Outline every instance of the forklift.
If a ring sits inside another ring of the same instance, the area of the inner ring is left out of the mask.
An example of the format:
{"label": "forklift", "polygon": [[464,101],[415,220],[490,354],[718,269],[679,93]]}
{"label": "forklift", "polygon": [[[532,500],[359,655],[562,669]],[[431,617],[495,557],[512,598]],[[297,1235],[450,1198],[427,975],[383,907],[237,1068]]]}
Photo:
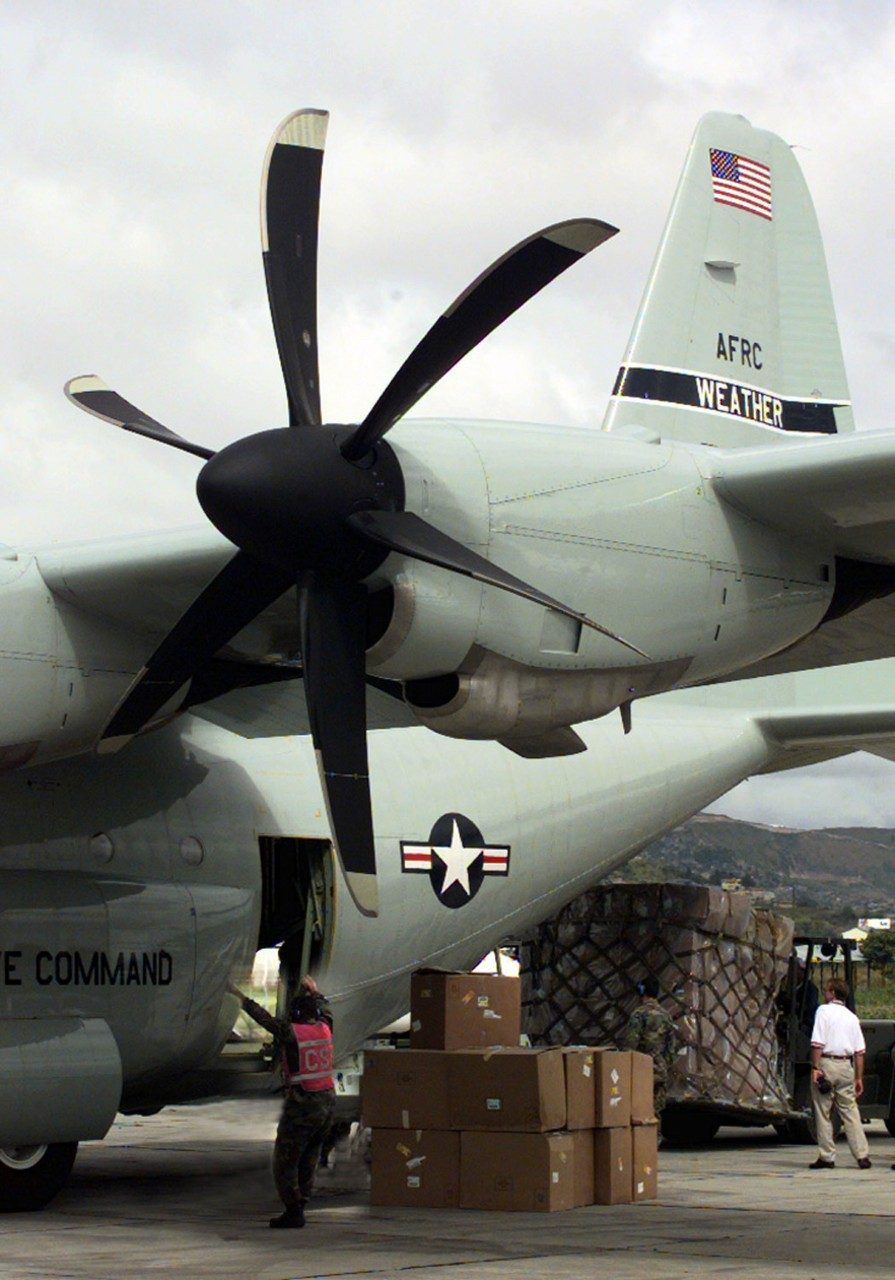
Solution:
{"label": "forklift", "polygon": [[[787,974],[778,996],[778,1035],[780,1043],[780,1072],[785,1082],[794,1114],[773,1127],[785,1141],[808,1143],[815,1141],[811,1089],[811,1058],[810,1045],[814,1011],[824,996],[811,976],[818,961],[842,965],[842,974],[849,988],[848,1007],[854,1012],[855,969],[852,940],[839,937],[824,938],[795,936]],[[860,1022],[866,1045],[864,1072],[864,1091],[858,1102],[862,1120],[882,1119],[889,1133],[895,1135],[895,1098],[892,1093],[895,1076],[895,1020],[871,1019]],[[841,1129],[841,1121],[833,1108],[834,1133]]]}
{"label": "forklift", "polygon": [[[816,1141],[811,1093],[811,1036],[815,1011],[823,996],[811,974],[824,962],[840,966],[849,990],[848,1006],[854,1011],[854,989],[855,969],[852,940],[839,937],[795,936],[785,979],[777,996],[778,1073],[786,1088],[789,1107],[788,1114],[770,1113],[760,1105],[744,1109],[706,1096],[695,1101],[677,1102],[671,1097],[661,1117],[662,1138],[674,1146],[699,1146],[711,1141],[722,1124],[740,1127],[772,1126],[783,1141],[808,1144]],[[895,1136],[895,1020],[862,1020],[861,1025],[866,1044],[863,1093],[858,1104],[863,1123],[881,1118],[889,1132]],[[833,1132],[838,1136],[843,1124],[833,1108]]]}

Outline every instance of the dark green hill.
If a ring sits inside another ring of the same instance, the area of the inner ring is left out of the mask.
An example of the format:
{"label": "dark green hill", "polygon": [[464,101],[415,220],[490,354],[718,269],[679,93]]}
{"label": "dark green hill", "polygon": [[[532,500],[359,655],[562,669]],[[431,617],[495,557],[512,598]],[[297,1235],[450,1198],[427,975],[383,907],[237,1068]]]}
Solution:
{"label": "dark green hill", "polygon": [[681,880],[719,885],[723,880],[736,880],[756,894],[757,899],[795,916],[797,928],[823,932],[853,926],[859,916],[895,914],[895,831],[887,829],[842,828],[807,831],[749,823],[714,815],[699,815],[655,842],[617,872],[616,880]]}

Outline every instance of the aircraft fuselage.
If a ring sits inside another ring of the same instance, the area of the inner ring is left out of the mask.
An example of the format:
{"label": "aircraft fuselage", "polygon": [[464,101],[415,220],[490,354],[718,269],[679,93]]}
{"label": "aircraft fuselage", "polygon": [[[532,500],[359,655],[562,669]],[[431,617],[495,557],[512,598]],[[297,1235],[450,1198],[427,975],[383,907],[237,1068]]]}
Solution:
{"label": "aircraft fuselage", "polygon": [[[80,759],[12,773],[0,780],[0,892],[4,905],[0,943],[0,1005],[5,1020],[103,1020],[120,1052],[124,1109],[156,1105],[178,1094],[178,1080],[214,1058],[234,1021],[236,1004],[225,992],[227,980],[245,981],[258,941],[261,895],[259,838],[286,836],[325,840],[329,836],[314,759],[308,739],[243,739],[188,715],[114,757]],[[333,1003],[339,1052],[348,1051],[406,1009],[411,970],[422,965],[468,966],[501,940],[518,936],[668,827],[687,817],[764,762],[769,748],[752,720],[678,709],[673,716],[651,703],[635,733],[625,738],[615,718],[584,727],[589,752],[555,761],[527,762],[491,743],[459,744],[436,738],[421,729],[371,733],[377,851],[381,873],[382,914],[374,921],[358,915],[333,864],[315,972]],[[65,1140],[48,1128],[46,1108],[34,1114],[18,1109],[23,1124],[44,1127],[31,1140]],[[469,822],[478,829],[475,857],[451,846],[456,817],[467,848]]]}

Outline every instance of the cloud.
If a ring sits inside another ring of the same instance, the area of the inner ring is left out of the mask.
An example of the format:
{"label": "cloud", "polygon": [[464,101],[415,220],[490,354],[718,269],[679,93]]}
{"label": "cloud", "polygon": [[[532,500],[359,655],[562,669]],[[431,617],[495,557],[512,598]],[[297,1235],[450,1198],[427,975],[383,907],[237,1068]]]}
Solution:
{"label": "cloud", "polygon": [[805,829],[819,829],[825,827],[895,827],[895,763],[862,753],[855,754],[805,769],[749,779],[708,807],[708,811],[746,820]]}

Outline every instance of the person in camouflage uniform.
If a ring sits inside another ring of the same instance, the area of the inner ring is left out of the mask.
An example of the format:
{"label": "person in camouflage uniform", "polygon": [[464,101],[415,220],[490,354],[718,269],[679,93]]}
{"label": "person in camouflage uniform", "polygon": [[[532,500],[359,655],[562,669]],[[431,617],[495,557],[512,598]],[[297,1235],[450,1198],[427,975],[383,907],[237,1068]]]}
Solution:
{"label": "person in camouflage uniform", "polygon": [[673,1020],[658,1002],[659,984],[655,978],[649,977],[638,985],[640,1000],[639,1006],[633,1011],[620,1041],[620,1048],[637,1051],[651,1056],[653,1060],[654,1104],[656,1114],[660,1117],[666,1103],[668,1075],[677,1050],[677,1035]]}
{"label": "person in camouflage uniform", "polygon": [[[273,1157],[273,1171],[276,1188],[284,1207],[284,1212],[270,1220],[271,1228],[299,1228],[305,1226],[304,1207],[312,1193],[314,1177],[322,1149],[331,1127],[335,1103],[335,1092],[331,1087],[308,1090],[298,1083],[287,1084],[283,1109],[278,1126]],[[285,1078],[295,1074],[298,1068],[296,1036],[292,1023],[325,1023],[331,1028],[333,1020],[312,977],[302,979],[298,995],[292,1004],[289,1020],[276,1017],[232,986],[231,991],[238,996],[243,1010],[273,1036],[281,1057]]]}

